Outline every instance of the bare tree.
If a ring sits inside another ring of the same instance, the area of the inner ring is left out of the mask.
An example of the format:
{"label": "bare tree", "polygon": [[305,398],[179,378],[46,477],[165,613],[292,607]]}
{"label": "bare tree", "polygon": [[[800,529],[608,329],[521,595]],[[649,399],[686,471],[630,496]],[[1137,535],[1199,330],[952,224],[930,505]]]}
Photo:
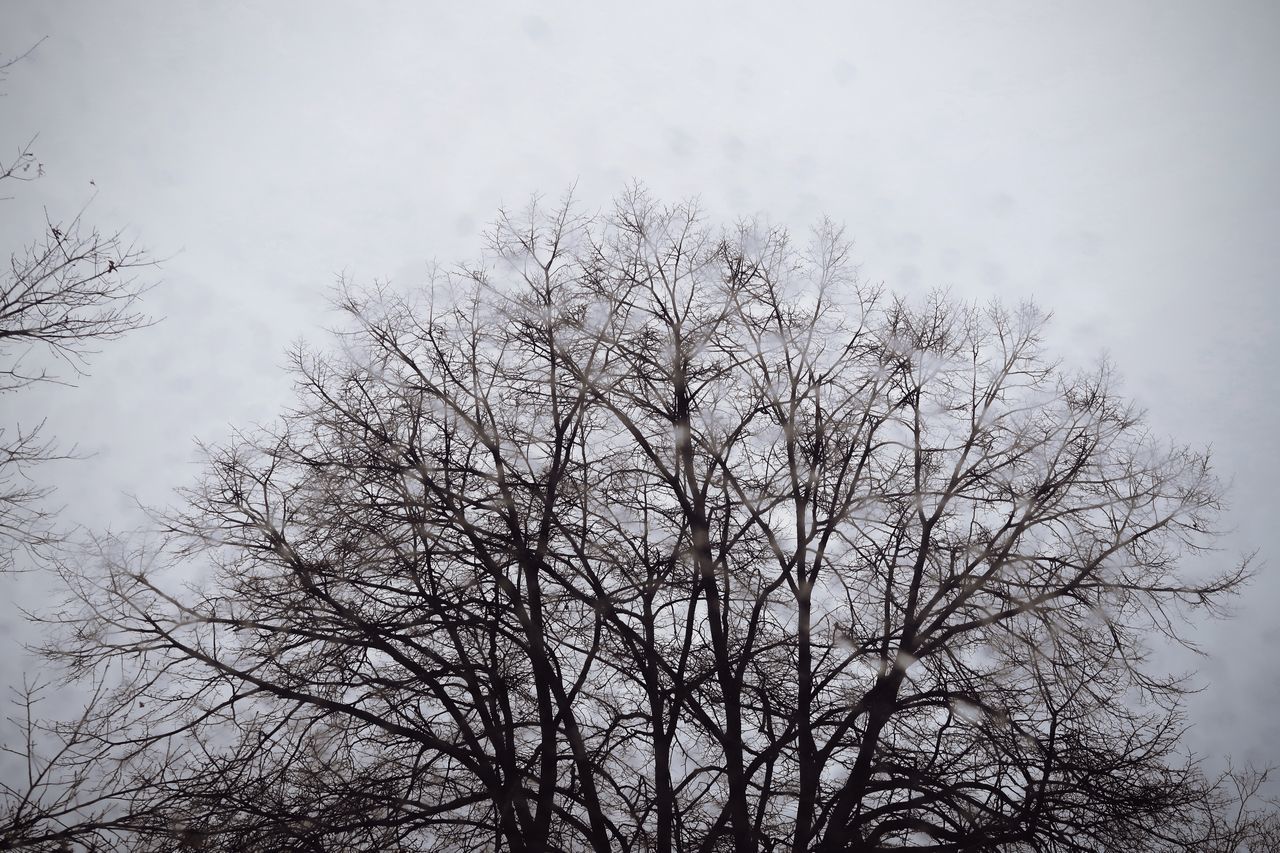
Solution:
{"label": "bare tree", "polygon": [[[111,340],[150,322],[136,307],[143,288],[134,276],[139,267],[149,263],[143,252],[125,241],[119,233],[105,234],[83,224],[81,213],[65,221],[46,217],[41,239],[22,248],[10,250],[8,268],[0,273],[0,397],[6,397],[39,382],[65,382],[84,373],[87,358],[98,342]],[[48,544],[57,539],[53,517],[43,502],[51,490],[30,477],[30,468],[52,459],[67,457],[44,432],[45,420],[38,416],[24,423],[0,425],[0,571],[12,569],[15,548]],[[0,157],[0,196],[9,185],[33,181],[44,175],[45,168],[36,155],[34,137],[9,157]],[[30,52],[0,64],[0,84],[8,70]]]}
{"label": "bare tree", "polygon": [[[14,704],[18,713],[8,720],[22,735],[19,745],[1,747],[9,772],[0,779],[0,850],[18,849],[64,853],[73,849],[96,851],[116,850],[116,842],[136,826],[144,827],[147,804],[154,802],[149,777],[130,774],[132,765],[119,759],[103,741],[104,726],[100,715],[104,684],[94,684],[83,712],[68,719],[40,714],[39,705],[47,699],[45,684],[27,684],[15,692]],[[131,794],[145,791],[148,801],[128,803]]]}
{"label": "bare tree", "polygon": [[[145,287],[134,277],[139,267],[150,264],[144,253],[116,234],[104,234],[82,223],[82,212],[65,221],[45,213],[41,237],[23,248],[10,248],[7,268],[0,272],[0,397],[11,403],[15,395],[37,383],[67,383],[83,374],[94,346],[150,323],[136,306]],[[20,714],[9,720],[20,739],[0,748],[0,849],[19,844],[38,850],[66,850],[74,837],[90,844],[117,821],[119,799],[129,788],[112,782],[100,736],[89,736],[101,693],[95,689],[85,714],[58,722],[38,718],[33,713],[45,689],[27,684],[16,693]],[[73,457],[74,450],[62,449],[46,434],[44,418],[38,414],[0,426],[0,576],[14,569],[19,550],[41,550],[62,542],[65,535],[47,501],[52,489],[32,477],[32,468],[46,462]],[[34,137],[12,154],[0,156],[0,200],[11,200],[7,189],[44,177],[45,167],[34,151]],[[0,64],[0,85],[11,68],[35,49]]]}
{"label": "bare tree", "polygon": [[1032,307],[975,306],[940,296],[913,302],[858,283],[839,230],[825,224],[800,248],[783,231],[750,224],[716,232],[689,206],[662,207],[634,191],[609,216],[577,218],[571,206],[499,218],[489,265],[442,278],[426,293],[344,289],[340,303],[354,322],[334,354],[294,353],[299,402],[275,426],[208,450],[208,479],[187,493],[186,510],[166,516],[164,547],[102,552],[97,573],[82,560],[63,568],[75,594],[63,617],[73,636],[55,650],[76,674],[127,673],[96,736],[116,761],[147,784],[120,806],[150,816],[129,826],[134,849],[698,851],[1096,851],[1172,844],[1169,827],[1197,820],[1206,788],[1180,746],[1182,680],[1163,677],[1146,660],[1151,637],[1187,642],[1189,616],[1213,612],[1247,577],[1244,564],[1206,575],[1197,559],[1211,543],[1221,490],[1204,454],[1154,439],[1137,411],[1113,391],[1111,369],[1068,370],[1041,351],[1045,316]]}
{"label": "bare tree", "polygon": [[1200,798],[1184,818],[1173,823],[1162,831],[1155,843],[1138,849],[1208,853],[1271,853],[1280,849],[1280,800],[1266,794],[1266,786],[1272,771],[1248,765],[1242,770],[1230,766],[1212,779],[1200,779]]}

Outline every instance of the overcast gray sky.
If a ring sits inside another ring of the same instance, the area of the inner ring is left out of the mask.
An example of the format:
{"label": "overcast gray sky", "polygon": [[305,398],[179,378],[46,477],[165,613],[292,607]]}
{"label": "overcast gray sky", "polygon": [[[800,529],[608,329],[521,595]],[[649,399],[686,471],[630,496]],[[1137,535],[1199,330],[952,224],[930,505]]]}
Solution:
{"label": "overcast gray sky", "polygon": [[[521,204],[534,191],[558,197],[575,180],[585,207],[598,207],[635,178],[666,200],[699,196],[715,220],[760,213],[800,231],[823,214],[846,224],[865,278],[912,294],[943,286],[964,297],[1033,298],[1056,314],[1056,345],[1066,358],[1086,362],[1109,351],[1157,433],[1214,449],[1219,470],[1235,484],[1221,561],[1257,547],[1267,568],[1240,604],[1237,620],[1198,632],[1211,657],[1199,664],[1210,687],[1191,704],[1196,749],[1280,763],[1280,536],[1276,442],[1280,233],[1280,5],[1273,2],[986,3],[914,5],[855,3],[558,4],[8,2],[0,10],[0,51],[10,57],[48,35],[32,56],[12,69],[0,107],[0,144],[13,148],[34,134],[47,177],[0,205],[4,251],[37,237],[43,214],[66,219],[87,203],[87,221],[126,232],[166,260],[146,307],[164,322],[105,349],[78,389],[49,388],[0,400],[5,422],[49,417],[50,429],[96,456],[40,472],[58,485],[68,519],[96,528],[135,525],[130,494],[157,505],[194,476],[194,441],[272,418],[288,397],[282,351],[298,336],[323,341],[327,292],[340,272],[412,285],[430,263],[472,259],[499,204]],[[26,576],[0,592],[38,604],[40,579]],[[6,652],[0,671],[8,681],[26,661]],[[4,610],[9,641],[27,635]]]}

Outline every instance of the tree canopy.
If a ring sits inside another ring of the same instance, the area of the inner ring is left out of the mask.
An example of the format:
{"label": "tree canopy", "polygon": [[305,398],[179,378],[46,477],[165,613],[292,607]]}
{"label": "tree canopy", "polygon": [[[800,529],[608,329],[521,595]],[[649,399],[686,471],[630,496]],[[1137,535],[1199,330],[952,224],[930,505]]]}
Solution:
{"label": "tree canopy", "polygon": [[1208,575],[1194,556],[1210,546],[1223,492],[1204,453],[1159,440],[1115,388],[1112,368],[1068,369],[1044,350],[1045,315],[1033,306],[974,305],[940,294],[913,301],[859,281],[840,230],[823,223],[805,244],[757,222],[717,230],[690,205],[662,206],[637,190],[604,215],[578,216],[572,204],[499,217],[485,264],[438,277],[422,291],[344,286],[338,301],[352,322],[329,349],[295,351],[296,403],[274,424],[208,449],[207,475],[163,521],[164,539],[132,547],[104,541],[94,570],[81,559],[62,568],[76,594],[61,616],[70,633],[51,651],[103,693],[74,731],[77,754],[107,766],[116,796],[96,814],[139,849],[772,851],[1193,850],[1206,784],[1180,744],[1182,680],[1163,675],[1147,657],[1152,637],[1186,642],[1189,616],[1216,611],[1248,574],[1242,564]]}

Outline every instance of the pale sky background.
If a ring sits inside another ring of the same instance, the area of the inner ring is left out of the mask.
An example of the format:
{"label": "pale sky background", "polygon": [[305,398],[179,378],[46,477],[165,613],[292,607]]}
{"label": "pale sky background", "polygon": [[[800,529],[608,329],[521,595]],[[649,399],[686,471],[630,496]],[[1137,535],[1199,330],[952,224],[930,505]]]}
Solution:
{"label": "pale sky background", "polygon": [[[130,494],[156,505],[194,477],[194,442],[272,418],[289,398],[283,351],[297,337],[323,342],[322,326],[337,323],[325,300],[338,273],[411,285],[424,279],[428,263],[473,260],[499,204],[520,205],[535,191],[557,198],[574,181],[586,208],[598,208],[635,178],[669,201],[699,195],[714,221],[760,213],[801,233],[822,214],[846,224],[864,278],[910,294],[946,286],[959,296],[1034,299],[1056,314],[1055,343],[1063,357],[1086,363],[1109,351],[1157,433],[1214,449],[1219,472],[1235,481],[1220,561],[1257,547],[1264,573],[1239,603],[1236,621],[1202,626],[1196,635],[1212,656],[1197,663],[1209,688],[1189,704],[1199,753],[1280,764],[1280,522],[1276,365],[1280,363],[1280,5],[1274,2],[872,3],[543,3],[78,3],[6,1],[0,9],[0,52],[11,57],[48,35],[35,54],[12,70],[0,106],[0,144],[12,149],[34,134],[48,176],[0,205],[4,252],[38,237],[43,212],[65,220],[88,202],[87,222],[123,230],[165,261],[145,307],[164,322],[105,348],[77,389],[51,388],[0,398],[3,421],[49,419],[50,430],[96,456],[43,468],[70,520],[97,529],[137,524]],[[6,601],[0,628],[0,675],[7,684],[34,665],[18,648],[29,632]],[[0,580],[0,597],[36,606],[50,596],[38,576]]]}

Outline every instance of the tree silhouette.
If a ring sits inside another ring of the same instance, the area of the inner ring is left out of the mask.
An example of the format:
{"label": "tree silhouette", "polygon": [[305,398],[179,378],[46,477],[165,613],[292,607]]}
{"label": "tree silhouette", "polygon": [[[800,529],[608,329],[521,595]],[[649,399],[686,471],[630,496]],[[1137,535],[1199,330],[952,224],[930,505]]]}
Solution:
{"label": "tree silhouette", "polygon": [[[82,222],[82,211],[68,220],[51,218],[46,210],[41,236],[25,246],[7,246],[8,264],[0,273],[0,398],[11,404],[15,395],[39,383],[65,383],[84,375],[95,346],[151,323],[137,308],[146,286],[135,277],[139,268],[152,264],[143,251],[125,241],[119,233],[104,233]],[[100,694],[95,694],[86,713],[50,727],[42,722],[38,713],[48,685],[28,682],[14,690],[18,714],[9,720],[23,736],[19,746],[0,745],[0,847],[18,846],[51,851],[69,850],[72,838],[89,837],[118,821],[105,816],[128,787],[116,785],[92,724]],[[67,532],[58,525],[56,512],[46,502],[53,489],[33,476],[32,469],[51,460],[73,458],[74,450],[63,449],[46,433],[44,417],[10,420],[8,408],[0,430],[0,577],[20,568],[17,555],[24,550],[49,556],[48,549],[65,544]],[[34,137],[11,154],[0,155],[0,201],[13,200],[5,191],[45,177],[45,167],[36,154]],[[38,48],[39,41],[20,56],[0,62],[0,84],[11,69]]]}
{"label": "tree silhouette", "polygon": [[604,216],[577,217],[572,205],[499,217],[488,265],[441,277],[425,292],[343,288],[339,302],[353,322],[331,354],[296,350],[297,403],[275,425],[208,449],[207,476],[165,520],[162,543],[103,543],[95,571],[83,559],[63,568],[76,595],[62,617],[72,633],[54,652],[82,677],[125,673],[86,726],[110,764],[133,849],[755,851],[1191,849],[1210,786],[1179,746],[1181,680],[1163,677],[1146,659],[1152,637],[1187,642],[1190,614],[1215,611],[1247,576],[1243,564],[1209,577],[1185,559],[1210,545],[1221,492],[1204,454],[1158,441],[1114,389],[1111,369],[1068,370],[1042,351],[1045,316],[1032,307],[975,306],[939,295],[913,302],[858,283],[839,230],[822,224],[806,247],[757,223],[717,232],[689,205],[662,207],[637,190]]}

